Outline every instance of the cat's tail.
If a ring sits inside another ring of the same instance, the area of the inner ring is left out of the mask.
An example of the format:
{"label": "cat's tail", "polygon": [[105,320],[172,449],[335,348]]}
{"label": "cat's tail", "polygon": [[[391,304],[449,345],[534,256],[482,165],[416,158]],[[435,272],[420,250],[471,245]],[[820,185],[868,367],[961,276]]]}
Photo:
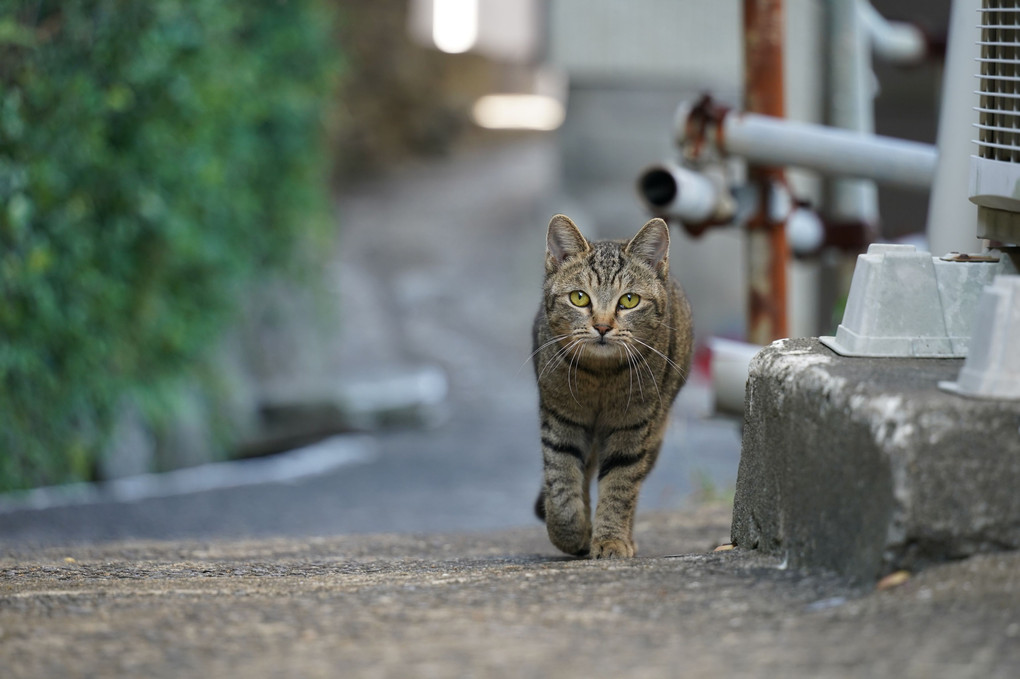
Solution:
{"label": "cat's tail", "polygon": [[534,506],[534,512],[538,519],[544,523],[546,521],[545,498],[545,493],[544,488],[538,492],[539,493]]}

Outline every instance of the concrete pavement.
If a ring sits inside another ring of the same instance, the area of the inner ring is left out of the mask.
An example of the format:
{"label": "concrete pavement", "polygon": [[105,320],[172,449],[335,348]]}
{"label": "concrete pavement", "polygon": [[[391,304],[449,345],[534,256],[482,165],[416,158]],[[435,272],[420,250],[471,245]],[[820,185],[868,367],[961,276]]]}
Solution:
{"label": "concrete pavement", "polygon": [[709,552],[729,532],[730,508],[716,505],[695,511],[643,514],[636,533],[643,556],[630,560],[598,561],[564,559],[551,549],[540,527],[481,533],[386,535],[244,541],[139,541],[44,548],[13,548],[0,558],[0,650],[4,677],[388,677],[781,677],[1012,678],[1020,667],[1020,552],[985,555],[928,569],[889,589],[854,588],[835,576],[787,569],[780,560],[750,551]]}

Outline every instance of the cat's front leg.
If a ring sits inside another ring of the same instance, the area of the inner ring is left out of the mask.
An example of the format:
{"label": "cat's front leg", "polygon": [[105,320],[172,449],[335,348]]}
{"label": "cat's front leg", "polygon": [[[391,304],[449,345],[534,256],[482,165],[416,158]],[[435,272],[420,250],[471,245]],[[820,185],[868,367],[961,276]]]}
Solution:
{"label": "cat's front leg", "polygon": [[638,549],[633,538],[633,524],[640,488],[655,462],[661,443],[662,433],[645,430],[633,432],[619,432],[611,437],[605,450],[599,461],[598,482],[598,503],[596,508],[591,553],[592,558],[608,558],[633,557]]}
{"label": "cat's front leg", "polygon": [[550,437],[543,435],[544,484],[539,500],[544,503],[544,518],[550,540],[561,551],[576,556],[587,556],[590,551],[592,529],[590,517],[589,474],[590,457],[582,446],[571,442],[554,440]]}

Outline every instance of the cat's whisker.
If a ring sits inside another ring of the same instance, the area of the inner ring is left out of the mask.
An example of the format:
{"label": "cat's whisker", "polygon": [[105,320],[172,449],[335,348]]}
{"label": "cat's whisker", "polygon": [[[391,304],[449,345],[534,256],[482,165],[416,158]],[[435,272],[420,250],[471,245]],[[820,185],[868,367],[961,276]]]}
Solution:
{"label": "cat's whisker", "polygon": [[633,393],[634,378],[636,366],[638,368],[637,375],[639,392],[643,402],[644,400],[643,385],[639,367],[637,365],[633,349],[625,343],[621,344],[627,352],[628,356],[629,387],[627,407],[628,410]]}
{"label": "cat's whisker", "polygon": [[628,367],[628,376],[629,380],[628,389],[628,399],[625,407],[625,411],[629,409],[633,392],[633,377],[629,353],[628,354],[626,345],[621,343],[617,345],[617,354],[622,356],[620,358],[626,358]]}
{"label": "cat's whisker", "polygon": [[553,354],[543,366],[537,377],[539,382],[541,382],[550,370],[554,370],[562,361],[562,356],[567,350],[567,348],[560,348],[557,352]]}
{"label": "cat's whisker", "polygon": [[617,354],[624,358],[625,353],[628,366],[628,375],[629,381],[627,402],[624,408],[625,412],[629,410],[633,394],[633,369],[630,356],[626,345],[621,343],[622,344],[617,344]]}
{"label": "cat's whisker", "polygon": [[[569,392],[577,404],[581,405],[574,388],[580,388],[577,381],[577,365],[579,362],[581,354],[584,349],[584,340],[576,340],[571,346],[577,348],[568,366],[567,377],[567,384]],[[570,374],[572,368],[574,375],[574,382],[571,386]]]}
{"label": "cat's whisker", "polygon": [[532,359],[544,349],[571,336],[571,334],[567,333],[552,338],[547,341],[535,349],[525,360],[522,366]]}
{"label": "cat's whisker", "polygon": [[666,363],[674,369],[679,375],[685,379],[687,378],[687,372],[679,365],[660,350],[649,344],[634,336],[631,336],[631,339],[641,345],[647,348],[663,359]]}
{"label": "cat's whisker", "polygon": [[651,381],[656,391],[657,398],[661,407],[663,404],[662,394],[658,384],[655,379],[655,377],[652,373],[651,367],[648,363],[646,358],[642,356],[642,360],[644,360],[646,367],[649,372]]}
{"label": "cat's whisker", "polygon": [[566,346],[559,349],[547,362],[538,376],[538,380],[541,381],[549,371],[554,371],[565,361],[568,354],[581,340],[575,340]]}
{"label": "cat's whisker", "polygon": [[515,376],[519,375],[520,371],[542,351],[546,348],[571,336],[570,334],[562,334],[547,341],[533,351],[522,363],[516,371]]}
{"label": "cat's whisker", "polygon": [[[640,367],[634,347],[630,346],[628,342],[621,342],[621,346],[623,346],[627,352],[628,356],[628,364],[630,373],[629,378],[632,385],[634,380],[634,369]],[[636,372],[639,391],[643,399],[643,380],[640,369]]]}
{"label": "cat's whisker", "polygon": [[646,372],[648,372],[650,382],[655,391],[657,398],[661,404],[661,395],[658,383],[655,374],[651,369],[646,357],[639,351],[635,349],[636,360],[641,362],[637,365],[640,373],[640,366],[643,365]]}
{"label": "cat's whisker", "polygon": [[635,350],[637,356],[641,361],[648,372],[652,384],[655,388],[657,396],[661,407],[662,401],[662,396],[657,382],[655,376],[647,359],[644,355]]}
{"label": "cat's whisker", "polygon": [[559,351],[550,361],[546,368],[554,371],[570,358],[570,363],[568,363],[567,375],[568,385],[570,377],[570,367],[574,359],[575,349],[579,350],[579,346],[583,340],[575,340]]}
{"label": "cat's whisker", "polygon": [[[625,347],[621,344],[617,344],[616,347],[617,351],[617,355],[622,360],[626,357],[628,364],[628,375],[630,378],[630,369],[629,356],[625,356]],[[633,389],[633,384],[631,379],[628,391],[628,398],[624,410],[629,411]]]}

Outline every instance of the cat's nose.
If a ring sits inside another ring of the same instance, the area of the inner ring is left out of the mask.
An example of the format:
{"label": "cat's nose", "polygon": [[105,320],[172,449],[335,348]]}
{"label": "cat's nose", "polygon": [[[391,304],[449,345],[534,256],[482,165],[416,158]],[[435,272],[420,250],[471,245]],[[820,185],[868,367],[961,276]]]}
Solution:
{"label": "cat's nose", "polygon": [[594,324],[593,327],[600,335],[600,336],[604,336],[612,329],[610,325],[604,324]]}

